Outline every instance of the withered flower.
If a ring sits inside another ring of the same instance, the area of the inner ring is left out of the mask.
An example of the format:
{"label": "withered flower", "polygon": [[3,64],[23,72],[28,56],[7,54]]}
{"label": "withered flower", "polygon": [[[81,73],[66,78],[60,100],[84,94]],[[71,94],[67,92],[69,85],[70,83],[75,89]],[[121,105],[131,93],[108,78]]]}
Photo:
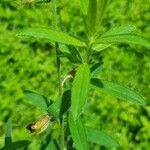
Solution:
{"label": "withered flower", "polygon": [[32,133],[40,133],[46,130],[49,125],[50,125],[50,121],[51,117],[49,115],[45,115],[39,119],[35,122],[31,123],[28,125],[27,125],[26,129],[27,129]]}

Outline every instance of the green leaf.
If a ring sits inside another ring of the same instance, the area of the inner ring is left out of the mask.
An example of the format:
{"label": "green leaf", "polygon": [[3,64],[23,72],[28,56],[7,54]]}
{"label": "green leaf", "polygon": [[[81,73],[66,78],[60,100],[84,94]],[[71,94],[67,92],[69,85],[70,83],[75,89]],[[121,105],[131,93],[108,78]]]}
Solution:
{"label": "green leaf", "polygon": [[[135,26],[131,25],[121,25],[123,26],[118,26],[114,27],[108,31],[106,32],[102,35],[101,36],[101,37],[99,38],[113,35],[128,34],[132,32],[136,29]],[[106,49],[112,45],[111,43],[101,43],[99,44],[93,44],[92,49],[96,50],[97,51],[101,51]]]}
{"label": "green leaf", "polygon": [[113,45],[111,43],[107,43],[105,44],[93,44],[92,49],[96,51],[101,51],[106,49],[111,46]]}
{"label": "green leaf", "polygon": [[50,0],[35,0],[36,3],[50,3],[52,1]]}
{"label": "green leaf", "polygon": [[127,34],[128,34],[132,32],[136,29],[136,27],[132,25],[124,25],[120,26],[117,26],[112,28],[108,31],[104,33],[101,37],[109,36],[114,35]]}
{"label": "green leaf", "polygon": [[21,32],[16,35],[21,36],[28,36],[38,38],[46,39],[48,40],[57,42],[70,45],[78,46],[80,47],[84,47],[86,44],[78,39],[74,37],[69,35],[69,34],[62,32],[53,30],[46,28],[28,28],[21,31]]}
{"label": "green leaf", "polygon": [[24,92],[25,96],[31,101],[33,105],[40,108],[45,111],[46,111],[46,110],[51,103],[46,97],[36,92],[27,90],[25,91]]}
{"label": "green leaf", "polygon": [[55,141],[51,141],[48,145],[45,150],[58,150],[54,142]]}
{"label": "green leaf", "polygon": [[54,103],[47,108],[48,113],[55,118],[59,118],[60,114],[60,110],[61,102],[60,100],[56,100]]}
{"label": "green leaf", "polygon": [[109,1],[110,0],[97,0],[97,28],[100,28],[101,22],[105,12],[107,5]]}
{"label": "green leaf", "polygon": [[114,35],[101,37],[95,41],[97,42],[95,43],[100,43],[98,44],[105,43],[123,43],[132,44],[136,44],[144,46],[146,46],[150,47],[150,41],[143,37],[138,35],[130,34],[121,34],[119,35]]}
{"label": "green leaf", "polygon": [[20,148],[24,148],[28,146],[31,142],[27,140],[23,140],[21,141],[17,141],[10,144],[2,148],[1,150],[19,150]]}
{"label": "green leaf", "polygon": [[95,78],[98,77],[102,69],[102,63],[100,62],[96,62],[98,63],[94,63],[94,65],[92,65],[90,69],[91,71],[91,78]]}
{"label": "green leaf", "polygon": [[9,145],[10,143],[11,145],[12,140],[11,135],[12,129],[12,125],[11,120],[8,120],[6,126],[5,139],[5,146]]}
{"label": "green leaf", "polygon": [[90,128],[86,128],[87,140],[90,142],[94,143],[108,147],[118,147],[119,145],[113,138],[104,132],[99,130]]}
{"label": "green leaf", "polygon": [[108,81],[106,81],[98,79],[92,79],[91,82],[92,86],[95,87],[101,91],[103,91],[109,94],[118,98],[126,100],[135,104],[141,105],[145,105],[146,103],[144,98],[136,92],[120,84],[115,83]]}
{"label": "green leaf", "polygon": [[69,126],[72,138],[75,144],[75,148],[78,150],[88,150],[88,147],[86,133],[84,127],[80,119],[81,118],[79,118],[75,120],[74,119],[74,118],[70,112],[69,117]]}
{"label": "green leaf", "polygon": [[86,16],[87,15],[88,7],[89,0],[80,0],[80,2],[81,10],[84,16]]}
{"label": "green leaf", "polygon": [[82,59],[78,50],[73,46],[67,45],[69,46],[61,46],[60,49],[62,50],[63,54],[63,56],[67,58],[73,63],[82,63]]}
{"label": "green leaf", "polygon": [[91,33],[89,34],[93,34],[92,33],[94,34],[96,31],[96,27],[97,23],[96,25],[97,13],[97,0],[89,0],[88,10],[87,21],[88,29]]}
{"label": "green leaf", "polygon": [[89,88],[90,76],[90,70],[88,64],[81,64],[77,70],[77,72],[75,78],[73,82],[72,92],[71,99],[71,111],[75,119],[80,115],[84,106],[86,102],[88,92]]}
{"label": "green leaf", "polygon": [[58,116],[62,117],[66,111],[70,108],[71,102],[71,91],[69,90],[65,90],[67,91],[64,91],[61,101],[60,111],[60,115]]}

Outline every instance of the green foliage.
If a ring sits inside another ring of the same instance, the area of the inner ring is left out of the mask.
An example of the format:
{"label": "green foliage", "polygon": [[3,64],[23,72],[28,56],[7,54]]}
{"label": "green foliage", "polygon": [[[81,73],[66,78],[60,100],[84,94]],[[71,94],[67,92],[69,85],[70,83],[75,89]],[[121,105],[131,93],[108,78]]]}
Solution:
{"label": "green foliage", "polygon": [[103,145],[107,147],[119,147],[119,144],[110,136],[104,132],[99,130],[90,128],[86,128],[87,140],[90,142],[95,143],[101,145]]}
{"label": "green foliage", "polygon": [[75,120],[73,115],[70,113],[69,118],[69,124],[71,135],[74,141],[76,149],[79,150],[88,150],[88,146],[87,141],[86,132],[84,127],[80,118],[78,118]]}
{"label": "green foliage", "polygon": [[134,91],[122,85],[115,83],[111,82],[98,79],[92,79],[92,81],[91,82],[93,86],[97,88],[113,96],[115,96],[121,99],[123,99],[133,103],[141,105],[145,105],[146,103],[145,99],[140,95]]}
{"label": "green foliage", "polygon": [[[72,138],[74,142],[73,146],[78,147],[82,149],[81,140],[87,142],[85,138],[89,141],[105,146],[114,143],[107,135],[100,131],[94,129],[93,136],[88,137],[83,128],[82,119],[88,118],[84,123],[96,128],[101,126],[118,140],[122,149],[148,149],[149,132],[148,122],[149,106],[143,107],[131,106],[125,102],[117,101],[112,101],[113,98],[103,94],[104,91],[111,95],[137,104],[144,105],[146,100],[136,92],[119,84],[115,84],[106,80],[114,80],[128,84],[132,87],[138,89],[148,100],[149,96],[149,53],[145,47],[140,47],[123,45],[124,43],[141,45],[149,47],[148,33],[149,29],[146,24],[148,18],[148,7],[143,1],[141,8],[141,2],[136,0],[133,4],[128,0],[124,2],[117,0],[109,4],[105,18],[104,13],[108,1],[99,0],[88,3],[88,0],[81,1],[82,5],[81,7],[85,24],[83,24],[82,19],[79,15],[78,1],[61,1],[58,5],[57,10],[58,16],[54,19],[58,20],[59,32],[54,30],[50,30],[49,26],[53,20],[51,16],[52,14],[51,3],[39,5],[27,5],[22,8],[16,8],[15,3],[5,2],[0,2],[0,15],[1,23],[0,33],[4,33],[2,38],[0,38],[0,66],[6,66],[1,68],[0,80],[2,84],[0,86],[1,91],[0,100],[2,117],[4,122],[11,114],[15,125],[14,136],[16,139],[24,137],[31,138],[29,134],[24,132],[24,126],[36,116],[42,113],[38,110],[27,103],[23,97],[22,91],[25,89],[34,89],[47,96],[46,97],[36,92],[28,91],[28,96],[33,105],[43,109],[45,114],[46,110],[53,118],[51,126],[51,131],[52,137],[58,139],[58,134],[63,134],[58,128],[56,129],[54,124],[55,120],[63,130],[64,127],[64,136],[70,138],[68,128],[70,128]],[[86,100],[87,90],[88,85],[82,87],[81,81],[87,84],[90,80],[86,81],[88,77],[84,71],[79,76],[78,69],[76,74],[70,76],[61,89],[62,91],[59,97],[56,89],[57,82],[54,50],[51,45],[47,41],[57,42],[61,50],[57,58],[61,58],[61,80],[65,78],[69,71],[78,66],[88,63],[88,71],[91,67],[91,74],[89,77],[95,78],[102,77],[94,82],[99,90],[98,93],[92,90],[92,94],[89,92],[88,104]],[[76,96],[78,102],[76,115],[79,116],[83,110],[82,105],[84,108],[84,112],[81,118],[73,118],[71,125],[69,125],[65,122],[72,109],[73,91],[72,87],[76,87],[75,90],[80,94],[74,96],[74,103]],[[20,27],[22,32],[24,27],[27,28],[26,36],[31,36],[38,39],[20,39],[16,38],[13,31]],[[38,149],[42,145],[41,141],[44,136],[44,134],[39,137],[34,137],[28,149]],[[77,139],[73,129],[77,129],[77,131],[81,131],[85,137]],[[138,36],[132,33],[134,26],[127,25],[135,23],[137,30],[143,36]],[[45,34],[36,30],[35,26],[46,26],[42,30],[48,29]],[[53,138],[47,147],[56,149]],[[90,36],[86,37],[89,34],[85,33],[87,24],[90,31]],[[67,44],[65,51],[61,48],[60,43]],[[91,113],[88,114],[85,104],[89,105]],[[91,145],[92,149],[102,149],[95,145]],[[2,137],[4,123],[0,121],[0,129],[2,126]],[[55,100],[52,104],[48,97]],[[95,2],[95,5],[89,6],[88,4]],[[67,144],[72,147],[72,145],[67,140]],[[14,148],[14,144],[19,145],[13,141],[12,146]],[[88,17],[92,20],[92,22],[88,22]],[[116,26],[110,30],[110,26]],[[73,37],[80,37],[81,41],[76,38]],[[99,81],[103,82],[103,87],[101,85]],[[50,2],[43,0],[39,2]],[[60,125],[57,122],[60,118]],[[103,62],[103,69],[101,63],[98,62]],[[78,89],[75,85],[79,85]],[[72,45],[77,47],[67,46]],[[72,82],[74,76],[75,76],[73,83]],[[94,122],[93,120],[89,118],[94,118]],[[114,44],[120,44],[117,46]],[[111,109],[115,106],[115,109]]]}
{"label": "green foliage", "polygon": [[77,71],[75,78],[73,82],[72,90],[71,101],[71,111],[74,118],[75,119],[77,119],[82,112],[84,105],[86,104],[88,91],[89,89],[90,74],[90,70],[88,65],[87,64],[84,64],[80,65]]}
{"label": "green foliage", "polygon": [[73,45],[81,47],[84,47],[85,45],[85,43],[65,33],[58,31],[48,29],[42,28],[28,28],[30,29],[26,29],[17,34],[19,36],[29,36],[37,38],[41,38],[46,39],[52,41],[58,42],[66,44]]}
{"label": "green foliage", "polygon": [[45,97],[43,95],[36,93],[38,92],[30,91],[24,91],[25,96],[32,102],[32,104],[40,108],[44,111],[45,111],[50,104],[49,100]]}

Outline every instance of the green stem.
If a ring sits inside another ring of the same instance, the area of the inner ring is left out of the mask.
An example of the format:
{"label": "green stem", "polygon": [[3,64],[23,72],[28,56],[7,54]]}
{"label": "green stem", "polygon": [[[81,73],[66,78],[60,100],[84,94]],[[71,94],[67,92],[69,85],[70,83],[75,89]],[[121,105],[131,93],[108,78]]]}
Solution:
{"label": "green stem", "polygon": [[[61,81],[61,76],[60,69],[61,65],[60,54],[59,45],[56,41],[55,45],[56,57],[56,58],[57,71],[58,81],[59,98],[60,98],[62,94]],[[64,133],[64,118],[60,118],[60,125],[61,129],[60,134],[60,149],[63,150],[65,149]],[[58,16],[57,11],[57,1],[55,0],[52,1],[53,17],[53,28],[58,29],[57,16]]]}

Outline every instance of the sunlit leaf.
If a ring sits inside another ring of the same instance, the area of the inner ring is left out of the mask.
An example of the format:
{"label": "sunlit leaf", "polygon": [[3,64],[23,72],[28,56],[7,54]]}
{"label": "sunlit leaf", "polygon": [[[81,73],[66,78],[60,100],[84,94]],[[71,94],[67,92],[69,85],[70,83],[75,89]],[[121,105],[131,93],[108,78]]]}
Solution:
{"label": "sunlit leaf", "polygon": [[80,119],[81,118],[79,118],[75,120],[71,113],[69,115],[69,126],[72,138],[74,142],[75,146],[76,149],[79,150],[88,150],[88,147],[86,133],[84,127]]}
{"label": "sunlit leaf", "polygon": [[83,15],[87,15],[88,10],[87,12],[88,8],[88,6],[89,0],[80,0],[80,6],[82,7],[80,7],[82,11]]}
{"label": "sunlit leaf", "polygon": [[132,32],[136,29],[136,27],[132,25],[122,25],[120,26],[116,26],[112,28],[106,32],[100,37],[103,37],[113,35],[127,34],[131,33]]}
{"label": "sunlit leaf", "polygon": [[99,130],[90,128],[86,128],[87,140],[90,142],[94,143],[108,147],[118,147],[119,145],[113,138],[104,132]]}
{"label": "sunlit leaf", "polygon": [[96,51],[102,51],[106,49],[112,45],[111,43],[105,43],[107,44],[102,43],[104,44],[93,44],[92,49]]}
{"label": "sunlit leaf", "polygon": [[86,64],[81,64],[77,70],[77,72],[75,78],[73,82],[72,92],[71,99],[71,111],[74,117],[75,118],[76,118],[80,115],[85,104],[87,99],[88,90],[89,88],[90,74],[90,70],[88,65]]}
{"label": "sunlit leaf", "polygon": [[16,35],[21,36],[26,36],[38,38],[46,39],[50,41],[53,41],[66,44],[71,45],[79,46],[80,47],[84,47],[85,45],[85,43],[74,37],[69,35],[69,34],[59,31],[52,30],[48,28],[28,28],[21,31],[21,32]]}
{"label": "sunlit leaf", "polygon": [[94,34],[96,32],[96,28],[97,24],[96,25],[97,13],[97,0],[89,0],[88,11],[87,20],[88,30],[92,33]]}
{"label": "sunlit leaf", "polygon": [[121,99],[126,100],[135,104],[144,105],[146,104],[145,100],[141,95],[134,91],[120,84],[115,83],[108,81],[97,79],[92,79],[91,82],[92,86],[97,88],[98,90],[103,91],[111,95]]}
{"label": "sunlit leaf", "polygon": [[130,34],[121,34],[119,35],[114,35],[101,37],[98,39],[96,41],[97,45],[99,42],[99,44],[104,43],[120,43],[135,44],[145,46],[150,47],[150,41],[143,37],[138,35]]}

